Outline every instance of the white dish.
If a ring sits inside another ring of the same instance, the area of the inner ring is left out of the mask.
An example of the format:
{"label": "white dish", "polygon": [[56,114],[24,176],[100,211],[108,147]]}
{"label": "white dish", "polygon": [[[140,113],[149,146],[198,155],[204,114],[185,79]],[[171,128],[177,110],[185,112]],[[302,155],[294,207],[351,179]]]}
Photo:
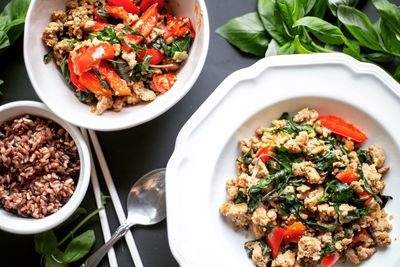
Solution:
{"label": "white dish", "polygon": [[0,124],[26,114],[37,116],[50,119],[58,124],[68,132],[74,141],[78,149],[80,164],[80,173],[73,195],[63,207],[55,213],[40,219],[30,218],[26,218],[18,216],[0,208],[0,229],[9,232],[19,234],[34,234],[46,231],[57,226],[70,217],[79,206],[86,194],[90,179],[90,171],[91,165],[89,151],[87,146],[79,130],[75,127],[64,121],[56,116],[42,103],[31,101],[17,101],[0,106]]}
{"label": "white dish", "polygon": [[165,94],[156,98],[153,102],[124,108],[121,112],[108,111],[100,116],[89,111],[89,106],[80,102],[66,84],[61,72],[54,62],[43,64],[43,57],[47,52],[42,40],[42,32],[49,22],[51,13],[56,10],[65,10],[65,0],[32,0],[27,14],[24,33],[24,56],[25,64],[29,77],[36,92],[42,101],[59,117],[73,124],[81,127],[103,131],[110,131],[129,128],[144,123],[157,117],[165,112],[181,99],[190,90],[200,74],[206,58],[209,42],[209,24],[207,10],[204,0],[185,1],[181,0],[167,0],[176,16],[185,16],[191,19],[196,31],[196,37],[190,51],[188,59],[179,71],[177,80],[172,89]]}
{"label": "white dish", "polygon": [[263,59],[252,66],[235,72],[222,83],[183,127],[177,138],[175,150],[168,164],[166,174],[169,245],[180,266],[254,266],[247,256],[243,247],[244,241],[251,239],[242,232],[233,232],[231,224],[219,214],[219,207],[226,199],[225,184],[228,179],[236,176],[235,160],[239,154],[238,142],[240,138],[252,136],[257,127],[267,125],[285,111],[293,113],[303,107],[314,107],[322,114],[334,114],[340,116],[353,123],[365,131],[369,137],[365,145],[374,144],[382,146],[387,154],[387,162],[392,168],[386,176],[387,186],[384,193],[395,198],[386,205],[387,212],[393,216],[393,230],[389,233],[393,241],[391,246],[384,250],[379,250],[373,257],[362,264],[362,266],[400,266],[400,243],[395,239],[400,237],[400,228],[398,212],[400,208],[400,195],[397,190],[400,186],[400,140],[396,137],[400,131],[400,125],[397,118],[400,113],[400,86],[384,71],[373,65],[359,62],[348,56],[341,54],[303,55],[281,56]]}

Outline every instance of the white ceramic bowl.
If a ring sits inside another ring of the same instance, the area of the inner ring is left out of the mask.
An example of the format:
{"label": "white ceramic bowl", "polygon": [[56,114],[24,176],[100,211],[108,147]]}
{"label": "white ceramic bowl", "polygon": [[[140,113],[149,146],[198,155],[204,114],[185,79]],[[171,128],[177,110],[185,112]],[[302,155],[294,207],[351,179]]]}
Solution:
{"label": "white ceramic bowl", "polygon": [[[380,266],[395,267],[400,266],[400,218],[398,214],[400,207],[400,163],[400,140],[398,136],[400,129],[398,117],[400,113],[400,86],[390,76],[377,66],[359,62],[348,56],[341,54],[318,54],[314,55],[303,55],[281,56],[263,59],[252,66],[238,71],[229,76],[202,105],[185,125],[177,137],[175,150],[167,166],[166,181],[169,245],[180,266],[254,266],[247,256],[242,244],[251,236],[232,230],[232,224],[220,215],[219,208],[226,199],[225,184],[227,180],[236,176],[236,159],[240,153],[238,143],[241,138],[253,136],[256,128],[269,125],[272,119],[279,117],[284,110],[292,114],[304,107],[316,108],[322,114],[334,114],[342,117],[360,127],[370,137],[363,147],[374,144],[384,147],[387,162],[392,169],[383,177],[387,184],[383,194],[394,196],[385,208],[388,214],[395,217],[389,222],[394,226],[390,233],[393,243],[386,249],[381,249],[367,261],[363,262],[362,266]],[[334,266],[344,266],[339,263]]]}
{"label": "white ceramic bowl", "polygon": [[176,16],[185,16],[191,19],[196,31],[196,37],[190,51],[188,59],[179,71],[177,80],[172,89],[152,102],[123,108],[121,112],[108,111],[100,116],[90,112],[89,107],[78,100],[67,85],[59,69],[54,62],[43,64],[43,57],[47,51],[41,39],[43,30],[49,24],[51,13],[56,10],[65,10],[65,0],[32,0],[26,19],[24,35],[24,56],[26,68],[34,89],[43,102],[59,117],[73,124],[81,127],[103,131],[109,131],[123,129],[139,125],[157,117],[165,112],[181,99],[190,90],[197,79],[203,67],[207,54],[209,42],[209,25],[208,16],[204,0],[167,0]]}
{"label": "white ceramic bowl", "polygon": [[58,124],[66,130],[70,134],[77,146],[80,160],[80,174],[73,194],[69,201],[57,212],[46,217],[38,219],[32,218],[26,218],[18,216],[0,208],[0,229],[10,232],[20,234],[33,234],[46,231],[55,227],[63,222],[78,208],[86,193],[90,179],[90,169],[91,163],[88,148],[79,130],[75,127],[64,121],[56,116],[42,103],[30,101],[19,101],[0,106],[0,124],[26,114],[28,114],[50,119]]}

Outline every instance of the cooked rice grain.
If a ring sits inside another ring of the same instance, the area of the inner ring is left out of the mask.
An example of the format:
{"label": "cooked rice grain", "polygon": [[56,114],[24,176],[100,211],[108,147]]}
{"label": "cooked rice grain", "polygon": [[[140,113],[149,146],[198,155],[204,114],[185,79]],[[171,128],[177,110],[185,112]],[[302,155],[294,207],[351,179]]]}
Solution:
{"label": "cooked rice grain", "polygon": [[9,211],[24,217],[41,218],[56,212],[71,198],[80,172],[80,164],[78,152],[76,145],[67,131],[53,121],[43,118],[27,115],[4,123],[0,127],[0,206]]}

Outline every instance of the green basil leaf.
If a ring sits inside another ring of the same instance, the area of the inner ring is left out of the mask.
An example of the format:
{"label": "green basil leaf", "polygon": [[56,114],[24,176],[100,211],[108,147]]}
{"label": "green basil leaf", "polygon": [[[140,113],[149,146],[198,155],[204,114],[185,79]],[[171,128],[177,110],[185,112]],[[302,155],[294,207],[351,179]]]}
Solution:
{"label": "green basil leaf", "polygon": [[[313,8],[317,1],[317,0],[302,0],[302,2],[301,0],[304,10],[305,13],[302,15],[305,15],[309,13]],[[322,1],[320,0],[318,0],[318,1]]]}
{"label": "green basil leaf", "polygon": [[374,50],[380,51],[384,51],[384,48],[382,46],[382,42],[379,35],[367,16],[362,12],[352,7],[340,5],[337,10],[338,19],[342,22],[349,31],[360,43],[360,45]]}
{"label": "green basil leaf", "polygon": [[319,18],[315,17],[303,17],[295,22],[294,27],[304,26],[310,30],[317,39],[323,42],[330,44],[337,45],[343,44],[343,40],[344,36],[341,30],[337,27]]}
{"label": "green basil leaf", "polygon": [[258,13],[266,31],[281,45],[285,43],[290,39],[286,32],[281,18],[275,9],[275,0],[258,0],[257,7]]}
{"label": "green basil leaf", "polygon": [[67,57],[66,55],[63,60],[62,60],[60,65],[61,71],[68,85],[69,84],[71,83],[70,73],[68,68]]}
{"label": "green basil leaf", "polygon": [[334,16],[337,16],[337,10],[340,5],[351,6],[349,7],[354,7],[357,5],[358,1],[359,0],[329,0],[328,3],[329,8]]}
{"label": "green basil leaf", "polygon": [[122,32],[125,34],[128,34],[133,35],[144,36],[141,33],[127,26],[125,26],[122,28]]}
{"label": "green basil leaf", "polygon": [[116,44],[120,42],[120,39],[113,27],[104,27],[104,29],[100,31],[94,32],[89,34],[89,39],[93,39],[96,38],[101,41],[108,42],[114,44]]}
{"label": "green basil leaf", "polygon": [[391,62],[394,58],[394,56],[393,55],[381,52],[377,52],[375,53],[371,53],[363,55],[364,57],[370,61],[382,63],[387,62]]}
{"label": "green basil leaf", "polygon": [[296,48],[293,43],[294,42],[289,42],[280,47],[278,51],[278,55],[293,54],[296,52]]}
{"label": "green basil leaf", "polygon": [[12,20],[21,19],[25,19],[26,15],[30,2],[30,0],[11,0],[6,6],[0,16],[7,16]]}
{"label": "green basil leaf", "polygon": [[0,52],[5,49],[9,47],[10,46],[10,42],[8,37],[6,33],[2,31],[0,31]]}
{"label": "green basil leaf", "polygon": [[40,254],[45,255],[51,255],[55,250],[57,246],[57,237],[56,237],[54,232],[52,231],[48,231],[43,233],[37,234],[34,237],[34,241],[35,251]]}
{"label": "green basil leaf", "polygon": [[276,0],[276,7],[289,32],[289,33],[293,33],[293,31],[292,27],[295,21],[297,21],[300,17],[304,16],[304,8],[299,5],[303,2],[301,2],[297,0]]}
{"label": "green basil leaf", "polygon": [[316,17],[323,18],[326,12],[328,4],[328,0],[317,0],[312,9],[309,13],[312,16]]}
{"label": "green basil leaf", "polygon": [[[378,25],[383,42],[387,51],[396,56],[400,57],[400,40],[397,38],[398,36],[395,32],[391,30],[387,23],[380,19],[377,24]],[[388,62],[386,61],[379,61],[382,62]]]}
{"label": "green basil leaf", "polygon": [[257,56],[264,56],[268,45],[269,39],[262,23],[257,13],[253,12],[231,20],[227,23],[216,30],[217,33],[224,38],[230,43],[238,48],[243,51]]}
{"label": "green basil leaf", "polygon": [[278,52],[280,47],[278,43],[275,39],[272,39],[269,44],[268,47],[268,48],[265,54],[265,57],[273,56],[278,55]]}
{"label": "green basil leaf", "polygon": [[345,43],[347,47],[343,48],[343,52],[359,60],[361,60],[360,47],[359,43],[356,41],[350,40],[346,40],[345,38]]}
{"label": "green basil leaf", "polygon": [[385,0],[374,0],[372,1],[378,12],[381,16],[385,24],[389,27],[392,32],[398,35],[400,35],[400,7]]}
{"label": "green basil leaf", "polygon": [[46,64],[50,62],[50,61],[53,57],[53,52],[54,52],[52,48],[50,49],[49,50],[49,51],[45,54],[43,58],[43,62]]}
{"label": "green basil leaf", "polygon": [[311,49],[301,42],[298,35],[296,35],[294,41],[293,40],[293,45],[295,46],[298,53],[303,54],[310,54],[314,53]]}
{"label": "green basil leaf", "polygon": [[74,238],[67,247],[64,254],[63,258],[63,262],[69,263],[74,262],[80,259],[86,255],[89,252],[95,241],[95,235],[93,230],[89,230]]}
{"label": "green basil leaf", "polygon": [[58,249],[56,249],[51,255],[47,255],[45,256],[43,261],[44,265],[44,267],[68,267],[68,264],[63,262],[62,260],[63,258],[63,253]]}
{"label": "green basil leaf", "polygon": [[0,85],[4,84],[4,81],[2,80],[0,80]]}
{"label": "green basil leaf", "polygon": [[0,16],[0,29],[1,31],[4,30],[8,23],[10,22],[10,18],[7,16]]}
{"label": "green basil leaf", "polygon": [[133,80],[134,69],[133,71],[125,60],[108,60],[108,61],[114,69],[124,80],[128,82]]}

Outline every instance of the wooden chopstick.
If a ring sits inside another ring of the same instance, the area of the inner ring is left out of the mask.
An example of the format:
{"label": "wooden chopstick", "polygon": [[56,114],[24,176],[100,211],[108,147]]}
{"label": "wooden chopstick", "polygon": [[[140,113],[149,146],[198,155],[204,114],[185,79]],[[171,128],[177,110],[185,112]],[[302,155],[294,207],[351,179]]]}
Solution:
{"label": "wooden chopstick", "polygon": [[[88,134],[87,130],[82,128],[81,131],[84,139],[88,146],[91,159],[91,179],[92,185],[94,192],[97,208],[103,207],[101,196],[101,192],[95,167],[93,156],[91,150]],[[106,209],[102,209],[99,213],[100,222],[104,238],[104,242],[110,239],[111,235],[108,220],[105,210]],[[108,256],[110,267],[118,267],[118,264],[115,252],[112,247],[108,252]]]}
{"label": "wooden chopstick", "polygon": [[[119,196],[117,192],[109,169],[107,164],[102,150],[96,134],[93,130],[89,130],[89,135],[91,140],[102,172],[112,200],[120,225],[126,221],[126,216],[120,201]],[[132,235],[131,231],[129,231],[125,236],[126,241],[133,261],[136,267],[144,267],[142,262],[136,245]]]}

